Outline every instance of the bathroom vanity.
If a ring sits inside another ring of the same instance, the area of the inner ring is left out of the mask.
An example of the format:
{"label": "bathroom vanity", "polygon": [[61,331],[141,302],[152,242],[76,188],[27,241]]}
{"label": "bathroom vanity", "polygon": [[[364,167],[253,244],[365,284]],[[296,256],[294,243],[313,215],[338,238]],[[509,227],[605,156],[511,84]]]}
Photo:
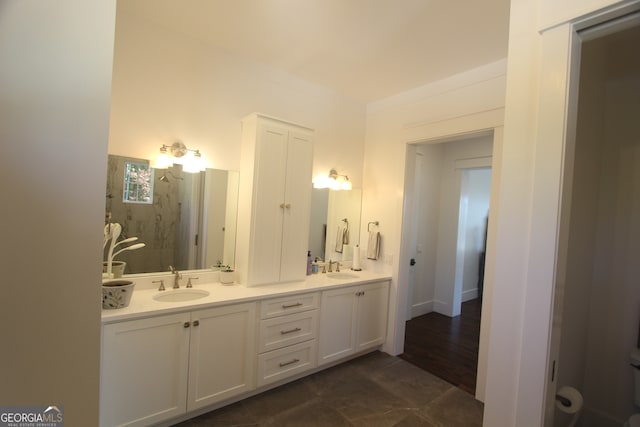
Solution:
{"label": "bathroom vanity", "polygon": [[[118,310],[103,310],[102,321],[101,415],[100,426],[145,426],[180,421],[242,399],[376,349],[386,340],[390,276],[368,272],[311,275],[302,281],[253,287],[239,286],[224,286],[217,282],[216,272],[208,272],[204,278],[200,270],[200,278],[192,289],[199,293],[191,295],[185,289],[158,291],[155,277],[142,277],[136,281],[136,288],[129,306]],[[182,298],[197,298],[182,302]]]}
{"label": "bathroom vanity", "polygon": [[[169,284],[178,282],[179,275],[163,273],[127,277],[135,282],[135,290],[128,306],[117,310],[103,310],[100,406],[100,425],[104,427],[167,425],[231,403],[378,348],[386,340],[390,276],[367,271],[318,273],[306,277],[307,255],[309,247],[313,145],[313,130],[260,114],[252,114],[242,121],[242,155],[239,182],[235,256],[236,278],[242,286],[225,286],[220,283],[219,272],[210,270],[183,272],[183,288],[174,289]],[[340,211],[340,217],[360,217],[358,213]]]}

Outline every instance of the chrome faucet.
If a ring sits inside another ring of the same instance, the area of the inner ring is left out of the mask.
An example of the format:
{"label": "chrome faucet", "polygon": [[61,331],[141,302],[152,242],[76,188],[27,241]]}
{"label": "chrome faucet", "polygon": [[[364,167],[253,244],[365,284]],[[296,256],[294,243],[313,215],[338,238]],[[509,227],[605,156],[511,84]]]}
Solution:
{"label": "chrome faucet", "polygon": [[332,272],[333,271],[332,269],[332,265],[335,263],[331,261],[331,258],[329,261],[329,267],[328,272]]}
{"label": "chrome faucet", "polygon": [[180,285],[179,287],[180,283],[179,282],[182,277],[182,276],[175,268],[170,265],[169,268],[171,272],[174,276],[174,282],[173,289],[179,289]]}

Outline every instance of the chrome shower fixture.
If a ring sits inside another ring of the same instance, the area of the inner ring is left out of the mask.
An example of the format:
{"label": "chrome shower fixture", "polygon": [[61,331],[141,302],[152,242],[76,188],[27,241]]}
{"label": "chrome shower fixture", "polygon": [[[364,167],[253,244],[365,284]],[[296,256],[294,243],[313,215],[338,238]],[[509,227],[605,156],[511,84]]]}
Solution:
{"label": "chrome shower fixture", "polygon": [[185,180],[183,179],[185,178],[176,176],[170,171],[166,171],[159,179],[159,181],[167,183],[170,183],[170,181],[167,176],[168,175],[169,175],[173,178],[179,180]]}

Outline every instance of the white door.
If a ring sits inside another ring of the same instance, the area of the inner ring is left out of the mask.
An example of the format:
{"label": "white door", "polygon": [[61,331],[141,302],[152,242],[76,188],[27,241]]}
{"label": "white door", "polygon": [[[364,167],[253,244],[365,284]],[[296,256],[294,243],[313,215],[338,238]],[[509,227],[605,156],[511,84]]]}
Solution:
{"label": "white door", "polygon": [[356,337],[356,316],[358,287],[351,287],[322,292],[321,311],[319,346],[319,365],[340,359],[351,354],[355,351]]}
{"label": "white door", "polygon": [[311,200],[313,147],[310,135],[292,130],[289,135],[287,151],[287,174],[284,201],[285,205],[282,241],[282,257],[280,275],[280,281],[289,281],[305,279],[306,271],[310,214]]}
{"label": "white door", "polygon": [[191,338],[189,372],[189,385],[187,409],[191,411],[231,397],[253,389],[254,385],[255,332],[256,325],[255,316],[255,303],[247,303],[196,311],[191,315]]}
{"label": "white door", "polygon": [[101,374],[100,411],[100,425],[105,427],[118,426],[147,426],[186,413],[186,401],[189,348],[189,313],[184,313],[105,325],[103,329],[103,354]]}
{"label": "white door", "polygon": [[284,127],[261,122],[258,129],[258,138],[254,177],[253,196],[254,200],[252,216],[251,235],[252,248],[251,279],[251,285],[278,282],[280,277],[280,269],[282,249],[282,233],[285,197],[285,188],[288,130]]}
{"label": "white door", "polygon": [[357,306],[356,352],[382,344],[386,340],[388,304],[388,281],[360,287],[357,298],[358,303]]}

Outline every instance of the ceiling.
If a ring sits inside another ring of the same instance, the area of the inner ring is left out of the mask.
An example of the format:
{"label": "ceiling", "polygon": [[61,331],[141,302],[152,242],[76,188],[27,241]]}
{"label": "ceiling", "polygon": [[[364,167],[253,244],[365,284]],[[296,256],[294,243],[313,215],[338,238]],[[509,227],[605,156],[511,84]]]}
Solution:
{"label": "ceiling", "polygon": [[361,101],[367,102],[390,96],[469,69],[505,58],[507,54],[509,0],[224,0],[118,0],[118,13],[132,13],[173,30],[182,32],[216,46],[256,60]]}

